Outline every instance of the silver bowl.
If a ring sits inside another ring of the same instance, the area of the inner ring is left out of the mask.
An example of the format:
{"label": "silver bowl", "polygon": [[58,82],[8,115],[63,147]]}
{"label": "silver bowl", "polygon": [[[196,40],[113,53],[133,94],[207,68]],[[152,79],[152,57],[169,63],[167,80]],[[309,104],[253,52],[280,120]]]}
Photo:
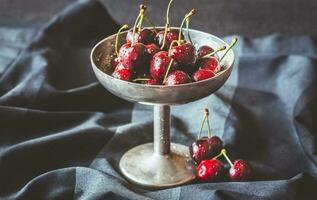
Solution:
{"label": "silver bowl", "polygon": [[[122,173],[129,181],[141,186],[151,188],[163,188],[187,183],[195,178],[195,167],[189,156],[188,147],[178,144],[170,143],[170,106],[175,105],[188,103],[205,97],[213,93],[223,85],[230,75],[234,61],[234,53],[231,49],[221,63],[224,68],[217,76],[206,80],[179,85],[172,86],[156,85],[147,85],[124,81],[115,78],[111,76],[113,69],[110,64],[114,50],[114,43],[116,35],[111,35],[98,43],[92,50],[90,57],[94,73],[101,84],[109,91],[115,95],[126,100],[154,106],[154,142],[137,146],[125,153],[120,160],[119,166]],[[194,44],[197,48],[203,45],[209,45],[216,49],[224,45],[228,47],[229,45],[219,38],[210,34],[200,31],[190,29],[190,35]],[[120,41],[125,41],[126,32],[120,33]],[[219,52],[218,56],[222,56],[224,52]]]}

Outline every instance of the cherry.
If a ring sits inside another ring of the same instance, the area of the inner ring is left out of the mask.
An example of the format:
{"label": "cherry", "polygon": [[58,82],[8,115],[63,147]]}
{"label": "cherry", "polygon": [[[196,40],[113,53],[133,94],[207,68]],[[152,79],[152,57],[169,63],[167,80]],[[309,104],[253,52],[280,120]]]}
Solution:
{"label": "cherry", "polygon": [[[198,137],[198,139],[189,146],[189,150],[191,158],[198,164],[202,161],[208,159],[209,159],[218,154],[222,148],[223,144],[220,138],[216,136],[211,136],[211,133],[209,121],[208,116],[209,118],[209,112],[207,108],[206,108],[204,112],[204,117],[201,125],[200,130]],[[208,137],[204,137],[200,138],[201,133],[204,126],[205,121],[207,121],[208,129]]]}
{"label": "cherry", "polygon": [[224,164],[220,161],[216,159],[212,159],[210,160],[205,160],[201,162],[197,168],[196,175],[197,173],[197,177],[200,182],[209,182],[216,181],[223,177],[224,173]]}
{"label": "cherry", "polygon": [[217,58],[215,57],[210,57],[208,58],[203,58],[199,59],[199,62],[198,60],[197,64],[200,69],[206,69],[211,70],[214,74],[220,71],[221,71],[221,67]]}
{"label": "cherry", "polygon": [[192,159],[198,164],[205,160],[209,159],[218,154],[222,148],[222,142],[220,138],[216,136],[214,136],[210,138],[206,137],[203,137],[196,141],[192,143],[190,147],[189,148]]}
{"label": "cherry", "polygon": [[234,161],[234,165],[230,168],[229,172],[229,176],[232,181],[245,181],[249,180],[251,176],[252,170],[251,166],[249,165],[247,161],[240,159]]}
{"label": "cherry", "polygon": [[212,71],[208,69],[200,69],[196,71],[193,75],[194,82],[195,80],[196,82],[199,81],[211,78],[215,76],[215,73]]}
{"label": "cherry", "polygon": [[149,54],[147,53],[145,45],[141,43],[137,43],[131,44],[132,43],[127,43],[122,46],[121,47],[119,51],[119,56],[120,61],[124,67],[132,70],[139,74],[145,72],[149,62]]}
{"label": "cherry", "polygon": [[240,159],[235,160],[233,164],[227,155],[226,150],[222,148],[221,152],[216,158],[222,155],[224,156],[227,161],[230,165],[229,174],[230,180],[235,181],[246,181],[250,179],[252,174],[252,169],[250,165],[247,161]]}
{"label": "cherry", "polygon": [[174,46],[170,47],[171,49],[171,54],[172,58],[176,60],[179,64],[184,66],[193,65],[196,61],[196,51],[195,47],[191,43],[187,43],[181,44],[182,42],[181,38],[182,28],[186,20],[189,20],[189,16],[190,17],[195,14],[195,10],[193,9],[187,14],[186,14],[180,26],[179,33],[178,42],[177,40],[178,46]]}
{"label": "cherry", "polygon": [[[144,28],[144,29],[141,30],[137,32],[135,32],[134,37],[134,42],[140,42],[138,43],[148,44],[153,42],[154,40],[155,34],[152,30]],[[127,34],[126,39],[126,40],[128,43],[132,43],[133,39],[133,29],[130,29]]]}
{"label": "cherry", "polygon": [[153,57],[156,53],[160,51],[160,49],[156,44],[152,43],[146,45],[146,49],[148,53],[149,54]]}
{"label": "cherry", "polygon": [[196,51],[194,46],[190,43],[186,43],[178,46],[175,46],[171,48],[171,54],[172,58],[173,58],[181,65],[191,65],[195,63],[196,59]]}
{"label": "cherry", "polygon": [[[165,41],[164,47],[160,49],[168,49],[170,46],[172,42],[173,41],[178,39],[179,31],[174,29],[175,30],[171,30],[167,31]],[[159,31],[156,36],[154,40],[155,40],[156,44],[157,44],[162,47],[163,44],[165,31]],[[181,38],[183,41],[184,37],[184,36],[181,32]]]}
{"label": "cherry", "polygon": [[153,57],[150,64],[150,73],[153,78],[157,80],[162,80],[164,76],[167,72],[168,67],[171,61],[172,63],[173,61],[172,65],[173,65],[172,69],[173,71],[176,66],[176,64],[168,54],[168,52],[166,51],[161,51],[157,53],[156,53]]}
{"label": "cherry", "polygon": [[112,76],[118,79],[126,81],[130,81],[133,75],[132,71],[130,69],[119,67],[119,65],[118,65],[112,74]]}
{"label": "cherry", "polygon": [[191,79],[188,74],[182,71],[178,70],[171,72],[167,77],[165,82],[164,80],[164,84],[169,86],[183,84],[192,82],[191,81]]}
{"label": "cherry", "polygon": [[215,50],[209,46],[205,45],[204,45],[202,46],[198,49],[198,58],[200,58],[204,56],[213,52]]}

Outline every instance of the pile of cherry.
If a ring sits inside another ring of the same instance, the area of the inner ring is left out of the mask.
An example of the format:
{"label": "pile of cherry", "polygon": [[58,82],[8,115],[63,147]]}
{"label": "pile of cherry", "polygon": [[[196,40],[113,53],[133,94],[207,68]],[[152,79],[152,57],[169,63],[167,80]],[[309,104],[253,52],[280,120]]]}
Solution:
{"label": "pile of cherry", "polygon": [[[215,136],[211,136],[211,133],[209,121],[209,113],[208,109],[205,109],[205,114],[198,137],[198,139],[189,146],[189,149],[191,157],[198,165],[197,170],[197,179],[202,182],[208,182],[219,181],[224,180],[228,178],[232,181],[245,181],[250,180],[252,173],[252,169],[249,163],[242,159],[236,159],[233,164],[228,156],[226,151],[223,147],[223,143],[219,137]],[[206,121],[208,126],[208,137],[204,137],[200,138],[203,127]],[[219,160],[222,156],[226,162],[227,161],[230,166],[229,172],[225,167],[224,163]]]}
{"label": "pile of cherry", "polygon": [[[190,33],[188,29],[190,17],[195,14],[195,9],[191,10],[184,18],[179,29],[171,29],[169,22],[169,12],[171,4],[174,0],[170,0],[167,10],[165,30],[157,31],[155,27],[146,14],[146,6],[140,4],[140,11],[132,29],[127,32],[126,41],[118,50],[119,37],[122,31],[129,27],[126,25],[120,28],[116,36],[115,47],[115,55],[112,60],[112,66],[114,70],[112,76],[122,80],[151,85],[175,85],[189,83],[195,81],[200,81],[214,77],[222,70],[220,63],[229,50],[235,45],[237,40],[235,37],[230,45],[227,49],[224,45],[215,50],[211,47],[205,45],[200,47],[197,52],[190,38]],[[152,29],[142,28],[143,19],[147,21],[154,27]],[[190,41],[185,40],[182,30],[184,23],[186,24],[188,37]],[[226,51],[220,59],[217,55],[217,53],[226,49]]]}

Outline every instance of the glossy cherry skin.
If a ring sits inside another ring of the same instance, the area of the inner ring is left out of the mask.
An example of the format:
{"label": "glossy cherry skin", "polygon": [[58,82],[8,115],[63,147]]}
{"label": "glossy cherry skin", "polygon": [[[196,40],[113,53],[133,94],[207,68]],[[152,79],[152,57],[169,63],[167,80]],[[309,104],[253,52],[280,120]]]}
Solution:
{"label": "glossy cherry skin", "polygon": [[[162,80],[164,77],[169,64],[172,58],[168,56],[168,52],[164,51],[161,51],[157,53],[152,57],[150,65],[150,74],[152,77],[153,78],[157,80]],[[176,65],[176,64],[174,61],[170,70],[171,71],[173,71]]]}
{"label": "glossy cherry skin", "polygon": [[119,67],[116,68],[112,74],[112,76],[118,79],[126,81],[130,81],[131,80],[133,76],[133,72],[129,69],[127,68],[123,68],[119,66]]}
{"label": "glossy cherry skin", "polygon": [[167,77],[165,82],[164,84],[169,86],[183,84],[192,82],[191,79],[188,74],[182,71],[178,70],[171,72]]}
{"label": "glossy cherry skin", "polygon": [[205,45],[204,45],[202,46],[198,49],[198,58],[200,58],[204,56],[213,52],[215,50],[209,46]]}
{"label": "glossy cherry skin", "polygon": [[207,137],[203,137],[198,140],[194,142],[189,146],[189,150],[191,158],[198,164],[202,161],[205,160],[210,159],[215,156],[219,154],[223,146],[223,144],[220,138],[216,136],[214,136],[209,138]]}
{"label": "glossy cherry skin", "polygon": [[219,72],[220,70],[221,72],[221,67],[217,58],[215,57],[210,57],[208,58],[203,58],[198,60],[197,65],[198,65],[200,69],[208,69],[214,72],[215,73]]}
{"label": "glossy cherry skin", "polygon": [[147,67],[149,64],[150,57],[148,53],[147,52],[145,45],[141,43],[136,43],[132,45],[130,43],[126,43],[120,48],[118,57],[119,57],[120,62],[124,67],[129,69],[132,70],[138,74],[144,73],[147,71]]}
{"label": "glossy cherry skin", "polygon": [[[136,30],[135,35],[135,40],[134,42],[142,43],[144,44],[148,44],[154,42],[155,34],[152,30],[144,28],[145,29],[143,29],[139,31]],[[132,43],[133,35],[133,29],[130,29],[127,34],[126,38],[126,42],[128,43]]]}
{"label": "glossy cherry skin", "polygon": [[220,161],[216,159],[211,159],[213,160],[205,160],[201,162],[197,168],[196,175],[197,173],[197,179],[201,182],[211,182],[220,180],[224,175],[224,170],[225,172],[224,165],[221,161]]}
{"label": "glossy cherry skin", "polygon": [[197,82],[198,81],[199,81],[211,78],[215,76],[216,74],[212,71],[208,69],[200,69],[196,71],[193,75],[193,80]]}
{"label": "glossy cherry skin", "polygon": [[146,49],[149,55],[150,54],[152,58],[156,53],[160,51],[160,49],[156,44],[152,43],[146,45]]}
{"label": "glossy cherry skin", "polygon": [[[164,49],[169,49],[170,45],[174,40],[178,40],[179,32],[178,30],[172,30],[168,31],[166,35],[166,39],[164,47]],[[164,31],[159,31],[156,35],[155,39],[154,39],[156,43],[157,44],[161,47],[163,43],[164,33],[166,31],[162,30]],[[184,38],[183,34],[181,34],[181,40],[185,39]]]}
{"label": "glossy cherry skin", "polygon": [[250,179],[251,178],[252,170],[251,166],[250,165],[247,161],[240,159],[234,161],[234,165],[229,169],[229,174],[230,180],[235,181],[246,181]]}
{"label": "glossy cherry skin", "polygon": [[175,59],[179,64],[184,66],[193,65],[196,61],[196,51],[194,46],[190,43],[184,43],[184,44],[177,46],[172,47],[171,50],[171,57]]}

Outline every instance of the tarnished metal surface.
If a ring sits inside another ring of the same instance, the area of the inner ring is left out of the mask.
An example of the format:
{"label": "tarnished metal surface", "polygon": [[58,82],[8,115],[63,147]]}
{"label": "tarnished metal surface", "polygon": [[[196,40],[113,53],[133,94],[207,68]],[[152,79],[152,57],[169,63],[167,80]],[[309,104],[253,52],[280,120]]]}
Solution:
{"label": "tarnished metal surface", "polygon": [[170,106],[164,105],[155,105],[154,108],[154,152],[161,155],[168,154],[170,151],[170,122],[171,124],[170,117]]}
{"label": "tarnished metal surface", "polygon": [[179,144],[171,143],[171,152],[165,155],[161,155],[154,153],[153,148],[153,143],[147,143],[133,148],[124,154],[120,161],[119,167],[124,176],[131,182],[139,185],[143,187],[152,188],[160,188],[169,187],[186,183],[195,179],[195,168],[189,156],[188,147]]}
{"label": "tarnished metal surface", "polygon": [[[141,186],[149,188],[162,188],[174,186],[189,182],[195,178],[195,167],[188,154],[188,147],[178,144],[170,143],[170,105],[182,104],[194,101],[210,95],[222,86],[228,78],[232,70],[234,59],[234,55],[231,49],[221,63],[226,68],[217,76],[207,80],[174,86],[154,85],[146,85],[119,80],[111,76],[112,68],[110,64],[111,60],[111,56],[114,52],[114,43],[115,35],[111,35],[100,42],[92,49],[91,58],[92,66],[97,78],[104,87],[112,93],[117,96],[132,102],[154,105],[154,143],[144,144],[133,148],[124,154],[120,161],[119,167],[124,176],[130,181]],[[223,45],[229,46],[225,42],[216,37],[206,33],[194,30],[190,30],[192,40],[197,48],[203,45],[209,45],[216,49]],[[121,41],[123,41],[127,32],[123,32],[121,36]],[[218,56],[222,56],[222,51]]]}

